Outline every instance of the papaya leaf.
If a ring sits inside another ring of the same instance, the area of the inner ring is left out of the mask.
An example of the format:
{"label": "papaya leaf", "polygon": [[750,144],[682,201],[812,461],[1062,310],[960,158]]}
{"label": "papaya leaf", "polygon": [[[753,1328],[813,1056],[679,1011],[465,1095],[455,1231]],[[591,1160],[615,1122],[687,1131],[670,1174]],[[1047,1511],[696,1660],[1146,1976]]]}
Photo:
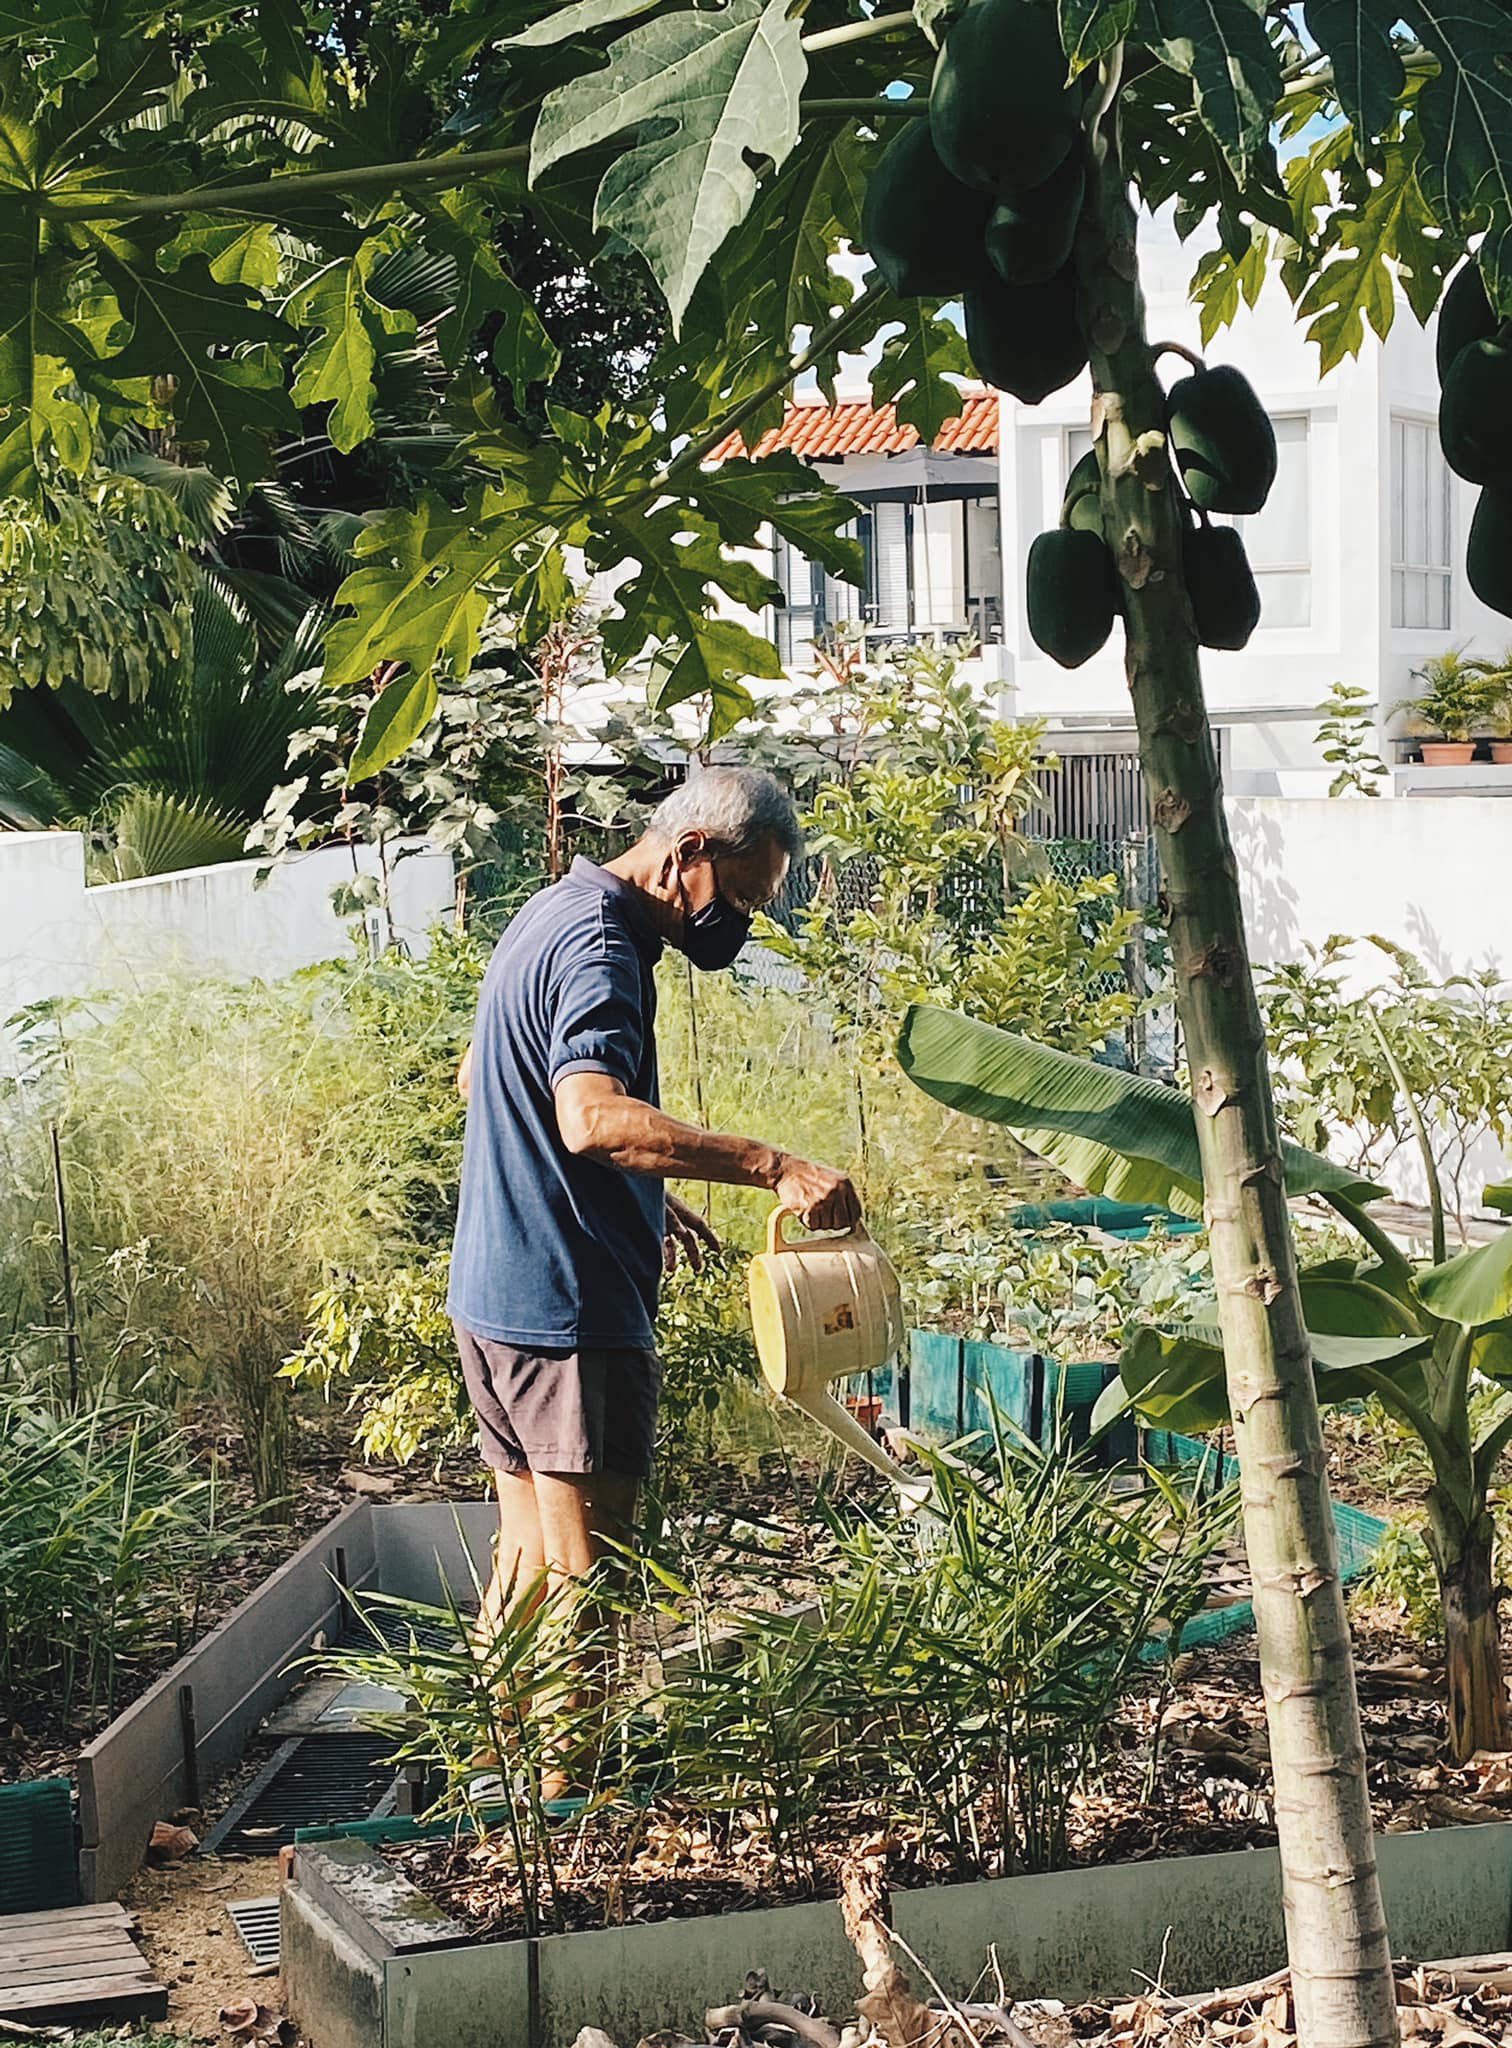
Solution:
{"label": "papaya leaf", "polygon": [[[905,1014],[897,1053],[905,1074],[933,1098],[961,1112],[1008,1126],[1027,1147],[1060,1166],[1081,1187],[1122,1200],[1159,1203],[1187,1216],[1201,1215],[1202,1183],[1193,1107],[1187,1095],[1148,1079],[1040,1045],[969,1018],[915,1004]],[[1287,1193],[1337,1192],[1359,1203],[1377,1199],[1383,1191],[1335,1163],[1292,1144],[1282,1144]]]}
{"label": "papaya leaf", "polygon": [[1481,227],[1486,231],[1476,254],[1492,298],[1504,308],[1512,305],[1512,18],[1502,0],[1405,0],[1399,11],[1440,63],[1439,73],[1423,83],[1416,102],[1422,142],[1421,178],[1433,212],[1462,235]]}
{"label": "papaya leaf", "polygon": [[1268,273],[1270,234],[1263,226],[1256,225],[1247,251],[1236,260],[1222,245],[1204,252],[1194,273],[1189,295],[1200,310],[1200,332],[1205,348],[1222,328],[1231,325],[1242,305],[1253,310]]}
{"label": "papaya leaf", "polygon": [[413,343],[418,328],[414,314],[387,306],[369,289],[375,264],[394,249],[397,230],[392,227],[365,240],[355,255],[329,263],[290,299],[290,318],[317,331],[296,363],[292,392],[294,402],[301,407],[331,404],[326,427],[334,448],[347,454],[373,432],[374,373],[382,354]]}
{"label": "papaya leaf", "polygon": [[611,45],[607,67],[570,81],[545,98],[532,138],[532,183],[554,164],[635,130],[638,139],[611,163],[598,188],[594,218],[644,255],[668,302],[675,328],[679,328],[695,285],[728,233],[744,219],[758,191],[753,159],[781,167],[799,138],[799,95],[806,73],[798,20],[786,0],[730,0],[720,9],[668,14],[631,31]]}
{"label": "papaya leaf", "polygon": [[337,592],[337,601],[355,614],[334,624],[327,641],[325,679],[330,686],[356,685],[387,660],[407,661],[417,682],[431,675],[438,659],[445,659],[455,674],[466,674],[476,653],[479,633],[503,555],[520,528],[518,515],[500,508],[496,494],[477,487],[457,512],[429,493],[422,493],[413,509],[392,508],[364,530],[355,543],[359,565]]}
{"label": "papaya leaf", "polygon": [[758,543],[761,525],[770,523],[809,559],[820,562],[833,575],[858,588],[865,582],[861,544],[840,530],[856,515],[857,507],[789,451],[779,451],[757,462],[729,459],[698,482],[697,504],[717,524],[722,540],[731,547],[750,547]]}
{"label": "papaya leaf", "polygon": [[1512,1215],[1512,1183],[1487,1184],[1483,1192],[1483,1204],[1487,1207],[1493,1208],[1503,1215]]}
{"label": "papaya leaf", "polygon": [[552,380],[560,363],[560,353],[524,292],[506,275],[493,246],[491,225],[477,190],[463,189],[442,195],[428,210],[424,232],[427,246],[447,252],[455,265],[457,281],[453,304],[437,327],[437,342],[444,362],[460,366],[483,319],[492,313],[500,316],[492,348],[495,365],[513,386],[517,401],[523,402],[527,386]]}
{"label": "papaya leaf", "polygon": [[187,257],[200,256],[207,262],[211,274],[219,283],[241,285],[257,291],[271,290],[280,278],[281,260],[276,231],[271,223],[239,220],[202,213],[187,215],[173,239],[158,251],[158,267],[166,273],[173,274]]}
{"label": "papaya leaf", "polygon": [[1067,55],[1073,77],[1105,55],[1128,35],[1136,15],[1136,0],[1059,0],[1058,15],[1062,43]]}
{"label": "papaya leaf", "polygon": [[881,316],[884,323],[900,322],[900,331],[888,336],[871,371],[870,387],[873,406],[893,403],[898,421],[914,427],[927,444],[933,442],[946,421],[959,415],[963,403],[960,387],[949,379],[974,375],[962,331],[952,321],[916,301],[893,300],[889,294]]}
{"label": "papaya leaf", "polygon": [[348,784],[357,784],[379,771],[409,749],[424,731],[436,709],[439,694],[432,674],[397,678],[388,683],[367,711],[347,771]]}
{"label": "papaya leaf", "polygon": [[733,621],[708,619],[698,621],[693,638],[680,648],[673,644],[655,664],[647,697],[652,709],[665,709],[690,700],[707,698],[709,709],[706,737],[710,742],[717,739],[755,711],[755,702],[743,679],[753,675],[779,676],[783,671],[768,646]]}
{"label": "papaya leaf", "polygon": [[1280,56],[1266,33],[1264,0],[1140,0],[1133,31],[1167,67],[1191,79],[1197,115],[1241,180],[1271,151],[1270,129],[1281,90]]}
{"label": "papaya leaf", "polygon": [[1340,103],[1355,132],[1357,144],[1380,137],[1387,131],[1405,84],[1405,71],[1391,35],[1391,17],[1363,4],[1363,0],[1308,0],[1306,14],[1307,31],[1329,58]]}
{"label": "papaya leaf", "polygon": [[1381,340],[1391,331],[1399,284],[1423,320],[1439,301],[1445,269],[1455,261],[1455,244],[1445,245],[1417,180],[1418,128],[1413,123],[1405,137],[1386,150],[1380,169],[1356,194],[1331,209],[1326,226],[1331,252],[1313,273],[1298,303],[1299,314],[1310,319],[1307,334],[1319,347],[1322,374],[1362,348],[1366,320]]}
{"label": "papaya leaf", "polygon": [[1507,1230],[1491,1242],[1469,1250],[1417,1276],[1417,1290],[1432,1313],[1442,1319],[1477,1328],[1512,1317],[1512,1230]]}
{"label": "papaya leaf", "polygon": [[575,0],[575,4],[543,8],[543,17],[523,30],[502,39],[501,47],[547,47],[579,35],[589,34],[601,28],[649,12],[659,0]]}

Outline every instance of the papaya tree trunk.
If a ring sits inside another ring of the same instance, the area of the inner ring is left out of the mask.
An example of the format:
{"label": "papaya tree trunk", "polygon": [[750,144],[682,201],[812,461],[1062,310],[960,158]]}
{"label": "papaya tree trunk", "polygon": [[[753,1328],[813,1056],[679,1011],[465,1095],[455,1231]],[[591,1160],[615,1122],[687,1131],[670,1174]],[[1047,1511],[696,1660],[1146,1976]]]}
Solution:
{"label": "papaya tree trunk", "polygon": [[1309,1347],[1303,1320],[1265,1047],[1245,941],[1238,887],[1181,560],[1185,512],[1167,458],[1163,399],[1146,330],[1136,245],[1136,216],[1122,166],[1117,128],[1118,76],[1111,68],[1089,138],[1088,193],[1076,249],[1081,318],[1090,349],[1105,532],[1118,564],[1126,635],[1126,670],[1165,881],[1176,988],[1196,1109],[1213,1265],[1239,1465],[1273,1771],[1286,1929],[1299,2037],[1305,2048],[1372,2048],[1399,2038],[1390,1955],[1374,1856],[1363,1747]]}
{"label": "papaya tree trunk", "polygon": [[1435,1567],[1444,1629],[1449,1743],[1455,1761],[1464,1761],[1478,1750],[1504,1751],[1512,1747],[1512,1737],[1500,1641],[1498,1611],[1501,1594],[1496,1582],[1494,1556],[1494,1523],[1483,1505],[1470,1524],[1443,1490],[1435,1485],[1427,1496],[1429,1548]]}

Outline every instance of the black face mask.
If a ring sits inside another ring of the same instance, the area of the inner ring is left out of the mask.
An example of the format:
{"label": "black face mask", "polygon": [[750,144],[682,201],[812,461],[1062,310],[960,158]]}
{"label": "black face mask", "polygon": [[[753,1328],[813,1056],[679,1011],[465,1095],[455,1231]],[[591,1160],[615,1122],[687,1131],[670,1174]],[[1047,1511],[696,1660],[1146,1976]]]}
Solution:
{"label": "black face mask", "polygon": [[732,965],[749,937],[752,918],[735,907],[720,893],[716,867],[714,873],[716,893],[708,904],[696,911],[689,911],[685,886],[679,869],[679,887],[682,894],[683,916],[681,936],[675,943],[695,967],[704,971],[718,971]]}

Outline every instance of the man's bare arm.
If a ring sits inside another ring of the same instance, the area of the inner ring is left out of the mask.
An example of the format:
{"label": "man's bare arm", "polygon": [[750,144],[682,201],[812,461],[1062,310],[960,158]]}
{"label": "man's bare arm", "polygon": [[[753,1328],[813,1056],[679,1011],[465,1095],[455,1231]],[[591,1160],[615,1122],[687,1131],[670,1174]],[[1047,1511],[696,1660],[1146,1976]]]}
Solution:
{"label": "man's bare arm", "polygon": [[563,1141],[571,1152],[628,1173],[769,1188],[811,1228],[840,1228],[860,1220],[860,1203],[849,1178],[833,1169],[809,1162],[753,1138],[706,1131],[668,1116],[659,1109],[628,1094],[620,1081],[605,1073],[584,1071],[565,1075],[554,1090],[558,1124]]}
{"label": "man's bare arm", "polygon": [[470,1076],[472,1060],[472,1046],[470,1042],[464,1052],[456,1077],[456,1087],[465,1100],[470,1096]]}

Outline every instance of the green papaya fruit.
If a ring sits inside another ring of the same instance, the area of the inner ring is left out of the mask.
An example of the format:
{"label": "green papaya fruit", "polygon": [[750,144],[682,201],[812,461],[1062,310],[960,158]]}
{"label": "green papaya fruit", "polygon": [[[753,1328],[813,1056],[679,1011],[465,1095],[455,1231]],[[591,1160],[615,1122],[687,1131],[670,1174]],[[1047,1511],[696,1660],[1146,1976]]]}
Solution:
{"label": "green papaya fruit", "polygon": [[1505,616],[1512,617],[1512,491],[1494,486],[1483,489],[1472,520],[1467,549],[1467,575],[1472,591],[1483,604]]}
{"label": "green papaya fruit", "polygon": [[1077,301],[1074,277],[1069,266],[1035,286],[1010,286],[992,273],[963,295],[967,346],[978,372],[989,383],[1033,406],[1071,381],[1086,367],[1088,358],[1077,317]]}
{"label": "green papaya fruit", "polygon": [[1030,547],[1026,571],[1026,592],[1029,632],[1038,647],[1063,667],[1076,669],[1102,648],[1109,636],[1118,606],[1118,579],[1114,557],[1099,534],[1062,527],[1039,534]]}
{"label": "green papaya fruit", "polygon": [[987,255],[998,275],[1010,284],[1027,285],[1045,280],[1068,264],[1085,191],[1085,162],[1081,148],[1074,148],[1048,179],[1020,194],[999,201],[987,220],[985,238]]}
{"label": "green papaya fruit", "polygon": [[1183,540],[1183,568],[1199,644],[1214,649],[1234,651],[1244,649],[1261,618],[1261,601],[1241,537],[1236,528],[1200,523],[1188,529]]}
{"label": "green papaya fruit", "polygon": [[1095,448],[1087,451],[1073,467],[1067,479],[1062,499],[1061,522],[1075,529],[1102,534],[1102,514],[1100,501],[1101,473]]}
{"label": "green papaya fruit", "polygon": [[963,185],[941,163],[924,119],[904,120],[867,181],[862,214],[862,243],[891,289],[900,297],[956,298],[987,270],[983,238],[992,203],[989,196]]}
{"label": "green papaya fruit", "polygon": [[935,66],[930,96],[930,123],[935,145],[945,166],[964,183],[1004,198],[1044,182],[1070,151],[1079,129],[1079,95],[1067,88],[1067,61],[1061,45],[1055,9],[1029,0],[973,0],[950,26]]}
{"label": "green papaya fruit", "polygon": [[1452,470],[1470,482],[1488,484],[1512,477],[1512,344],[1506,337],[1475,340],[1460,350],[1444,382],[1439,413],[1439,435],[1444,456]]}
{"label": "green papaya fruit", "polygon": [[1486,292],[1479,268],[1474,259],[1469,259],[1454,276],[1444,294],[1439,310],[1435,347],[1439,383],[1443,385],[1458,354],[1472,342],[1490,338],[1495,332],[1498,322]]}
{"label": "green papaya fruit", "polygon": [[1178,381],[1167,396],[1167,416],[1170,444],[1189,498],[1201,511],[1251,514],[1262,509],[1276,474],[1277,452],[1274,428],[1253,386],[1235,367],[1224,365],[1197,371]]}

